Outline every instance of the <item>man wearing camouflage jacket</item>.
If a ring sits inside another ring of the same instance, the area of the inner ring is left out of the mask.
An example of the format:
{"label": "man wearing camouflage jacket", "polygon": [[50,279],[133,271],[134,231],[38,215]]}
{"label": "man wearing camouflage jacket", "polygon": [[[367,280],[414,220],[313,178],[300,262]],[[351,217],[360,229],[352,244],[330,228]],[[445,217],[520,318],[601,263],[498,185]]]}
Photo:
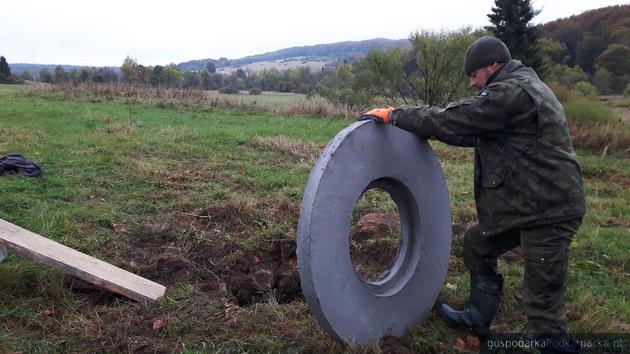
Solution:
{"label": "man wearing camouflage jacket", "polygon": [[471,272],[471,291],[468,304],[464,310],[458,312],[445,303],[440,310],[450,324],[470,327],[480,338],[486,338],[500,299],[504,278],[497,270],[497,257],[520,245],[525,263],[525,273],[523,281],[523,303],[530,324],[537,335],[565,334],[567,330],[563,296],[566,288],[569,244],[580,226],[585,210],[585,198],[581,171],[573,149],[563,108],[549,88],[538,77],[532,69],[513,59],[504,43],[493,37],[481,37],[467,49],[464,68],[472,86],[482,90],[477,96],[451,103],[444,108],[428,106],[403,106],[398,108],[374,109],[361,116],[394,125],[424,138],[434,138],[451,145],[475,148],[474,190],[479,223],[468,230],[464,237],[464,262]]}

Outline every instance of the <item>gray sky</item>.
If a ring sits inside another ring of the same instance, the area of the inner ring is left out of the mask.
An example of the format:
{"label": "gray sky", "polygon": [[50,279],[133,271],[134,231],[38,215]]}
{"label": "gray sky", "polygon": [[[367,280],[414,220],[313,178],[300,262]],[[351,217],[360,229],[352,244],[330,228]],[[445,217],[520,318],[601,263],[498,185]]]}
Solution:
{"label": "gray sky", "polygon": [[[429,1],[407,0],[370,0],[354,1],[332,0],[303,1],[295,0],[227,0],[211,1],[179,0],[161,1],[117,0],[99,1],[57,0],[53,1],[14,0],[2,2],[3,15],[0,33],[0,55],[4,55],[10,63],[68,64],[102,66],[119,66],[127,54],[146,65],[175,63],[195,59],[227,57],[235,58],[272,51],[288,47],[381,37],[395,39],[408,37],[411,32],[418,30],[451,30],[467,26],[480,27],[488,24],[487,15],[494,4],[494,0],[433,0]],[[534,21],[540,23],[581,13],[585,10],[630,2],[609,0],[533,0],[534,7],[543,11]]]}

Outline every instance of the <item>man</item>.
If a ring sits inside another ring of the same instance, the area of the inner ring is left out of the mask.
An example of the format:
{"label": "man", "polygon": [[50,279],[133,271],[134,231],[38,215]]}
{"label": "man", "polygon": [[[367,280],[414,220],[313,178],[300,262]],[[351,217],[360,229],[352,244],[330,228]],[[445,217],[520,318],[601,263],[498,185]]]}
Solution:
{"label": "man", "polygon": [[470,78],[470,85],[482,91],[476,96],[452,103],[443,108],[428,106],[404,106],[397,108],[375,109],[365,113],[360,119],[371,119],[396,126],[424,138],[435,138],[448,144],[475,148],[475,198],[479,222],[464,234],[464,262],[471,272],[471,289],[468,304],[462,311],[456,311],[445,303],[440,307],[441,312],[450,324],[470,327],[479,338],[486,339],[502,293],[503,276],[497,272],[497,257],[520,245],[525,263],[525,273],[523,281],[523,303],[530,324],[536,335],[565,335],[567,330],[563,299],[567,279],[568,247],[580,224],[585,211],[585,199],[581,172],[571,142],[566,119],[561,105],[552,92],[538,77],[532,69],[513,59],[506,45],[497,38],[485,36],[475,41],[467,50],[464,63],[465,72]]}

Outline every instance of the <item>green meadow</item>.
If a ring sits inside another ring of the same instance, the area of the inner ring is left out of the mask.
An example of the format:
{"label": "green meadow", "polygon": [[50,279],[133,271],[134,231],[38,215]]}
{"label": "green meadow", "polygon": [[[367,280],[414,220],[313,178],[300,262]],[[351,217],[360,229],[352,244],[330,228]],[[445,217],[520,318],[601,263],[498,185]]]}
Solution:
{"label": "green meadow", "polygon": [[[335,342],[320,328],[299,291],[295,261],[295,238],[302,192],[319,153],[338,132],[353,121],[345,118],[325,118],[235,107],[159,105],[108,99],[76,99],[40,94],[25,86],[0,85],[0,155],[22,153],[44,168],[44,177],[32,180],[19,176],[0,176],[0,218],[168,286],[164,299],[145,305],[101,290],[87,283],[13,253],[0,266],[0,351],[32,353],[95,352],[335,352],[390,351],[451,352],[477,349],[466,331],[449,328],[435,310],[402,339],[387,338],[373,348],[356,348]],[[588,193],[588,212],[571,248],[567,310],[571,332],[630,332],[630,255],[630,158],[619,153],[578,149]],[[453,215],[453,252],[445,285],[437,302],[465,305],[469,281],[462,257],[463,231],[476,220],[472,189],[473,151],[432,142],[448,181]],[[494,328],[501,332],[523,332],[527,330],[521,292],[523,264],[518,249],[500,258],[500,271],[506,275],[506,287]]]}

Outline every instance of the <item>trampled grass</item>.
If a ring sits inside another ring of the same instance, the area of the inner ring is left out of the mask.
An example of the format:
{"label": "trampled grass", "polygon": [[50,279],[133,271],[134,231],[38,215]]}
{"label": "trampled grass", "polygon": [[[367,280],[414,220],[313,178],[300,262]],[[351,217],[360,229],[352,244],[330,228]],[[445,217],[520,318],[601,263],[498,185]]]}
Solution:
{"label": "trampled grass", "polygon": [[[22,87],[0,85],[0,154],[23,153],[45,169],[43,178],[32,180],[16,176],[0,177],[0,218],[1,218],[169,286],[165,299],[147,306],[101,291],[85,283],[11,253],[0,269],[0,347],[6,352],[122,352],[361,351],[334,342],[319,327],[295,287],[295,236],[300,203],[314,155],[351,120],[284,117],[274,113],[216,109],[206,110],[180,106],[162,108],[141,102],[72,100],[24,95]],[[567,301],[571,330],[578,332],[628,332],[630,277],[627,251],[630,247],[630,159],[613,153],[604,157],[579,150],[586,181],[589,211],[573,245]],[[464,305],[468,291],[468,275],[462,259],[462,235],[467,226],[475,222],[472,188],[472,151],[433,143],[449,183],[454,225],[453,252],[446,282],[438,301]],[[403,339],[386,339],[372,351],[453,352],[458,340],[474,350],[466,331],[449,328],[435,310]],[[496,331],[517,332],[526,330],[524,313],[520,304],[523,264],[517,252],[500,259],[500,269],[506,276],[506,288],[495,327]]]}

